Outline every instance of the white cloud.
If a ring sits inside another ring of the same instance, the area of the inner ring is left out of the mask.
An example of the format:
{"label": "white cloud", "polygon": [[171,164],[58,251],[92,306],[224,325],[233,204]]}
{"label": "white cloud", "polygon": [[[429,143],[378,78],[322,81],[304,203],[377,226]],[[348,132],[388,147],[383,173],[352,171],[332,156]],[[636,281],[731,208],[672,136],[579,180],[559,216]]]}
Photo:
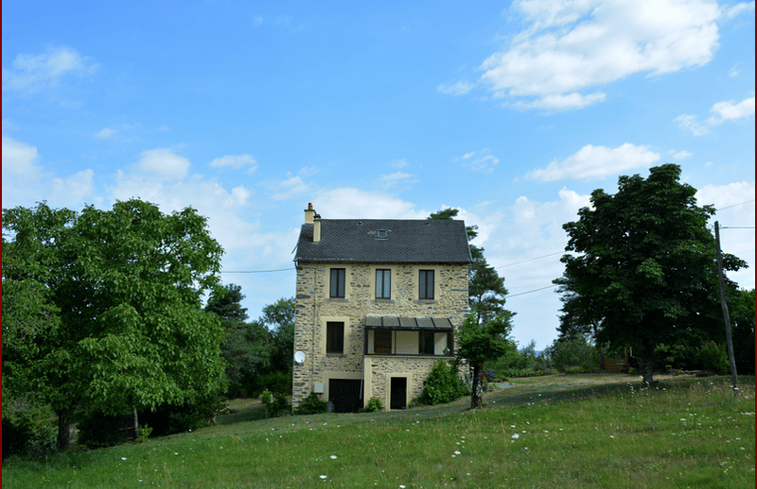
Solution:
{"label": "white cloud", "polygon": [[414,177],[414,175],[407,173],[398,171],[387,175],[383,175],[378,178],[376,182],[378,186],[386,189],[396,187],[400,185],[408,185],[420,181]]}
{"label": "white cloud", "polygon": [[311,185],[305,182],[302,177],[298,175],[285,180],[278,181],[276,180],[269,180],[263,183],[271,192],[271,199],[279,201],[282,200],[287,200],[304,195],[310,191]]}
{"label": "white cloud", "polygon": [[157,148],[150,150],[146,150],[141,153],[139,162],[136,163],[136,168],[152,179],[159,181],[172,181],[181,180],[186,177],[191,164],[187,158],[174,154],[170,148]]}
{"label": "white cloud", "polygon": [[64,178],[53,178],[52,185],[51,200],[60,203],[63,207],[75,208],[90,195],[94,192],[94,171],[91,169],[87,169]]}
{"label": "white cloud", "polygon": [[425,211],[416,211],[414,204],[387,195],[381,192],[369,192],[354,188],[344,187],[335,189],[318,191],[311,199],[317,212],[325,219],[356,219],[360,218],[373,219],[426,219],[430,213]]}
{"label": "white cloud", "polygon": [[528,108],[535,108],[549,110],[565,110],[580,109],[599,102],[603,102],[606,98],[606,94],[599,92],[584,96],[576,92],[566,95],[556,94],[548,95],[531,102],[525,102],[519,101],[513,105]]}
{"label": "white cloud", "polygon": [[[514,3],[511,9],[524,16],[529,25],[527,29],[515,36],[504,50],[493,54],[483,62],[480,82],[489,85],[494,96],[516,98],[521,106],[557,110],[580,108],[604,100],[605,95],[600,91],[585,95],[581,91],[608,84],[637,73],[658,75],[708,63],[718,45],[719,34],[716,20],[720,14],[718,5],[710,0],[640,0],[634,1],[612,0],[522,0]],[[454,93],[453,86],[444,88]]]}
{"label": "white cloud", "polygon": [[29,206],[40,200],[49,200],[55,205],[76,207],[86,197],[92,194],[94,172],[90,169],[80,171],[72,175],[63,177],[55,175],[39,164],[38,148],[16,140],[4,134],[2,140],[2,189],[4,206],[14,207],[18,205]]}
{"label": "white cloud", "polygon": [[258,167],[257,161],[249,154],[243,154],[239,155],[228,155],[215,159],[209,163],[209,166],[216,168],[225,167],[230,167],[236,169],[238,169],[249,166],[247,173],[253,173]]}
{"label": "white cloud", "polygon": [[722,123],[727,120],[736,119],[753,116],[755,112],[755,97],[750,97],[734,105],[733,101],[721,102],[715,103],[709,112],[714,113],[708,121],[709,125],[714,125]]}
{"label": "white cloud", "polygon": [[98,65],[91,62],[90,58],[81,56],[77,51],[67,47],[49,47],[45,53],[37,55],[19,54],[14,60],[11,68],[3,68],[3,90],[15,90],[30,93],[57,86],[61,78],[67,75],[76,75],[81,76],[93,74],[98,69]]}
{"label": "white cloud", "polygon": [[578,152],[562,161],[555,160],[543,169],[532,170],[525,175],[527,179],[547,181],[553,181],[563,179],[581,179],[586,180],[599,179],[631,169],[646,167],[659,160],[661,155],[650,150],[648,146],[636,146],[630,143],[626,143],[616,148],[610,148],[603,146],[594,146],[590,144],[583,147]]}
{"label": "white cloud", "polygon": [[104,128],[99,132],[95,134],[95,137],[99,139],[109,139],[115,135],[118,131],[114,129],[108,128]]}
{"label": "white cloud", "polygon": [[463,166],[467,167],[474,171],[484,173],[489,173],[493,172],[494,168],[500,161],[496,156],[489,154],[491,152],[489,148],[484,148],[484,149],[464,154],[462,157],[456,157],[451,160],[454,161],[465,160]]}
{"label": "white cloud", "polygon": [[730,253],[748,262],[749,268],[727,273],[729,278],[738,282],[741,288],[754,288],[755,258],[755,236],[754,232],[755,212],[755,182],[742,181],[723,185],[708,185],[698,190],[696,196],[699,205],[714,205],[717,211],[709,224],[714,226],[714,221],[718,221],[721,228],[721,247],[725,252]]}
{"label": "white cloud", "polygon": [[690,158],[693,154],[692,153],[685,150],[684,150],[677,152],[675,150],[671,150],[667,153],[670,155],[676,160],[682,160]]}
{"label": "white cloud", "polygon": [[709,131],[708,127],[698,122],[696,115],[682,114],[674,119],[674,121],[679,123],[679,127],[688,130],[692,132],[694,136],[700,136],[708,133]]}
{"label": "white cloud", "polygon": [[723,14],[726,19],[730,19],[740,14],[750,12],[754,12],[755,8],[755,1],[749,2],[744,2],[737,4],[732,7],[728,8],[723,7]]}
{"label": "white cloud", "polygon": [[458,82],[454,84],[443,84],[438,86],[437,90],[443,93],[448,94],[460,95],[464,94],[468,92],[475,87],[475,85],[467,82]]}
{"label": "white cloud", "polygon": [[697,116],[688,114],[682,114],[673,120],[678,123],[681,128],[691,131],[694,136],[701,136],[708,133],[711,127],[721,124],[726,121],[739,119],[754,116],[755,110],[755,97],[750,97],[738,103],[731,101],[727,101],[715,103],[710,110],[711,117],[704,122],[700,123]]}

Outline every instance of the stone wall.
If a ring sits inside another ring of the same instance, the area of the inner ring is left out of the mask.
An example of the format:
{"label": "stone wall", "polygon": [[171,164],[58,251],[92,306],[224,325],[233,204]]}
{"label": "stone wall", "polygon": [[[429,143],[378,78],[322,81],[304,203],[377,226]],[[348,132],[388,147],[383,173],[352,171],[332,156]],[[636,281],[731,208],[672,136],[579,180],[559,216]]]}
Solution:
{"label": "stone wall", "polygon": [[[294,365],[293,404],[297,408],[300,400],[310,394],[316,384],[325,384],[322,398],[328,399],[328,379],[333,378],[363,378],[365,382],[365,403],[372,395],[385,396],[387,388],[384,376],[389,373],[404,373],[408,375],[408,396],[417,397],[422,389],[422,383],[437,357],[365,357],[372,362],[369,373],[363,358],[365,316],[448,317],[456,327],[465,319],[468,311],[468,264],[322,264],[300,263],[297,275],[294,350],[306,353],[303,365]],[[326,340],[326,325],[327,321],[343,321],[345,325],[344,354],[327,354],[325,350]],[[435,270],[435,300],[418,300],[418,276],[420,270]],[[375,269],[392,269],[391,299],[375,299]],[[330,268],[345,268],[345,298],[329,299]]]}

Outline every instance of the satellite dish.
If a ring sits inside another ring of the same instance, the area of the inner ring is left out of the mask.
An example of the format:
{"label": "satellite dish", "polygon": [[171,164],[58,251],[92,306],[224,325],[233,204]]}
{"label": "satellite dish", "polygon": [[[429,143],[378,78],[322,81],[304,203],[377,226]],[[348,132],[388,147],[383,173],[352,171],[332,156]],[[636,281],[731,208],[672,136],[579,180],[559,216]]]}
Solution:
{"label": "satellite dish", "polygon": [[294,359],[297,364],[301,364],[303,363],[305,359],[305,355],[304,352],[300,351],[296,351],[294,355]]}

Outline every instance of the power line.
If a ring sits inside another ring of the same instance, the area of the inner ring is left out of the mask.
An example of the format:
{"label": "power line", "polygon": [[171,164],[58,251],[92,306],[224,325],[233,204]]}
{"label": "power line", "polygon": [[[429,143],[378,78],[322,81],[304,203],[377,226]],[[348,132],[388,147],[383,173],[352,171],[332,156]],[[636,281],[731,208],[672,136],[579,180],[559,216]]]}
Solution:
{"label": "power line", "polygon": [[721,226],[720,229],[755,229],[754,226],[749,227],[745,226]]}
{"label": "power line", "polygon": [[546,255],[541,256],[527,260],[522,261],[509,264],[497,267],[494,268],[496,269],[503,268],[536,260],[556,255],[564,253],[565,252],[561,251],[559,252],[553,253]]}
{"label": "power line", "polygon": [[510,298],[508,297],[514,297],[524,295],[543,290],[553,288],[558,286],[559,285],[555,284],[552,285],[533,290],[519,293],[515,294],[509,294],[504,297]]}
{"label": "power line", "polygon": [[225,271],[223,270],[219,273],[227,273],[229,274],[234,273],[238,274],[247,273],[263,273],[278,272],[282,271],[295,270],[295,268],[291,267],[293,268],[278,269],[272,270],[267,270],[245,271]]}
{"label": "power line", "polygon": [[755,200],[756,199],[752,199],[738,204],[734,204],[726,207],[720,208],[716,208],[716,211],[719,211],[742,205],[750,202],[754,202]]}

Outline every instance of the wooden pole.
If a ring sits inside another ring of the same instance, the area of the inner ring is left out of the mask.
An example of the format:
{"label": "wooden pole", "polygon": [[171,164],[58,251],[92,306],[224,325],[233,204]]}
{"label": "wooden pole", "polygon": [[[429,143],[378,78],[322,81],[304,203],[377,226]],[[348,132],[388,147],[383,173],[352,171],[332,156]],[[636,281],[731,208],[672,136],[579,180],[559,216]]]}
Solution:
{"label": "wooden pole", "polygon": [[731,330],[730,318],[725,295],[725,288],[723,272],[719,232],[719,223],[715,220],[715,231],[717,254],[717,261],[720,295],[726,331],[727,350],[729,358],[734,393],[737,397],[739,395],[738,378],[736,369]]}

